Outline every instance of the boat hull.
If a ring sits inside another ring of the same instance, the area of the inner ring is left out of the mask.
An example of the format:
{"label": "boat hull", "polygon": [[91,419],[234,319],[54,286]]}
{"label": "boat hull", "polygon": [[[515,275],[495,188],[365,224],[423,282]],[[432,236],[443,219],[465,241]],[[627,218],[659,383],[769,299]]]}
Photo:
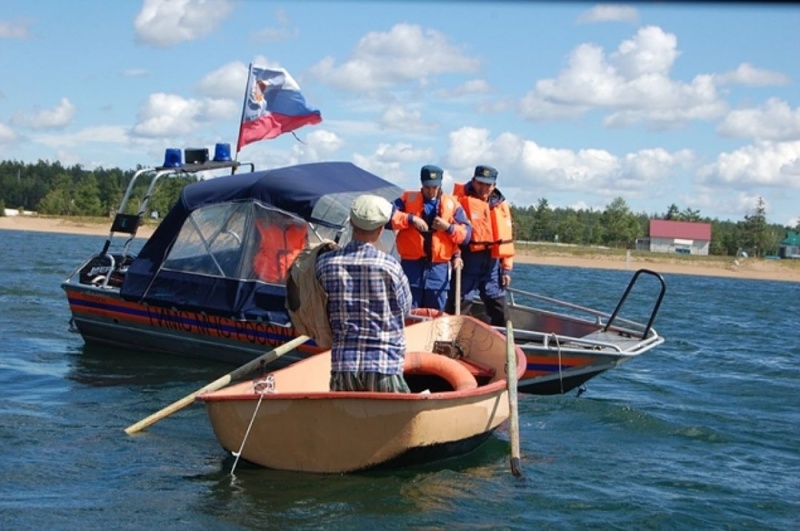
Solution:
{"label": "boat hull", "polygon": [[[235,320],[198,312],[157,307],[123,300],[116,289],[110,288],[106,289],[78,284],[66,283],[62,286],[66,292],[72,316],[72,323],[86,342],[130,349],[153,351],[188,357],[241,365],[256,358],[268,350],[292,340],[298,335],[294,328],[283,325],[258,321]],[[280,367],[295,362],[321,350],[311,342],[282,357],[276,365]]]}
{"label": "boat hull", "polygon": [[[404,463],[434,459],[472,450],[489,436],[493,430],[508,418],[508,400],[506,391],[501,390],[480,396],[442,397],[435,398],[418,394],[398,397],[381,396],[377,393],[325,393],[281,399],[265,399],[259,404],[258,398],[244,396],[240,399],[207,401],[208,414],[215,433],[223,448],[231,452],[240,452],[243,459],[268,468],[321,473],[341,473],[368,469],[393,462]],[[245,441],[245,434],[252,418],[253,425]],[[417,456],[412,459],[409,455],[416,452]]]}
{"label": "boat hull", "polygon": [[[538,395],[563,394],[577,388],[596,376],[621,365],[663,343],[665,339],[652,330],[643,338],[624,330],[612,329],[605,330],[604,322],[580,318],[532,307],[512,303],[507,306],[508,314],[514,328],[515,340],[526,356],[526,369],[518,384],[519,392]],[[487,320],[482,304],[476,300],[471,315],[482,320]],[[505,327],[496,328],[505,334]]]}

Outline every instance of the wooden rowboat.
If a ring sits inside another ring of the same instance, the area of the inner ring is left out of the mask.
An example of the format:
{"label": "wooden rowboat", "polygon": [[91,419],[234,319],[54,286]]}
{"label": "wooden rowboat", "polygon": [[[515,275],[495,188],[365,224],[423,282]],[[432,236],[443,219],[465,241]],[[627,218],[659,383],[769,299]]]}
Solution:
{"label": "wooden rowboat", "polygon": [[[348,392],[329,392],[331,360],[329,350],[264,376],[196,397],[205,404],[215,435],[226,450],[239,454],[241,459],[269,468],[320,473],[340,473],[410,465],[463,454],[477,447],[510,416],[505,363],[507,344],[505,336],[484,323],[469,316],[445,316],[406,327],[407,351],[405,375],[412,394]],[[525,371],[525,358],[521,349],[516,348],[516,369],[518,379]]]}

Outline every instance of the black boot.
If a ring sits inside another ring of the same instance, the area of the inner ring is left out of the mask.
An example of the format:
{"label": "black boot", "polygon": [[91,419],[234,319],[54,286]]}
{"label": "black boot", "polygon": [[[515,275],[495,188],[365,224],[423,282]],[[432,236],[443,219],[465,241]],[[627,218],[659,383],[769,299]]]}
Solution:
{"label": "black boot", "polygon": [[507,321],[506,308],[506,300],[504,296],[503,297],[493,298],[488,298],[483,300],[486,309],[486,313],[489,318],[490,323],[494,326],[505,326]]}

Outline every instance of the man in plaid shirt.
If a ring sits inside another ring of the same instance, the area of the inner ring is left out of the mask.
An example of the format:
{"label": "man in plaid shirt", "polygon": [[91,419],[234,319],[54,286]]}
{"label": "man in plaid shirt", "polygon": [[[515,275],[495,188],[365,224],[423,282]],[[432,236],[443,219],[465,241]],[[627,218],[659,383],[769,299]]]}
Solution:
{"label": "man in plaid shirt", "polygon": [[392,212],[392,205],[386,199],[372,195],[361,195],[354,200],[350,213],[352,239],[346,246],[321,255],[316,264],[316,274],[328,297],[327,306],[333,341],[330,390],[358,391],[410,392],[402,374],[406,348],[404,332],[405,317],[411,310],[411,294],[408,281],[398,261],[375,246]]}

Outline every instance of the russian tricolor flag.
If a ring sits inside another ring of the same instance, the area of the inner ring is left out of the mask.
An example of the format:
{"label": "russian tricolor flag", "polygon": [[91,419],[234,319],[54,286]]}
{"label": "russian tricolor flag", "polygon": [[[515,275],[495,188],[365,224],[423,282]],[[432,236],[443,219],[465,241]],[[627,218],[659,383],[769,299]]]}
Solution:
{"label": "russian tricolor flag", "polygon": [[251,66],[248,77],[248,82],[237,147],[237,152],[246,145],[256,141],[275,138],[281,134],[293,131],[305,125],[313,125],[321,122],[322,118],[319,110],[308,107],[297,83],[285,69],[269,69]]}

